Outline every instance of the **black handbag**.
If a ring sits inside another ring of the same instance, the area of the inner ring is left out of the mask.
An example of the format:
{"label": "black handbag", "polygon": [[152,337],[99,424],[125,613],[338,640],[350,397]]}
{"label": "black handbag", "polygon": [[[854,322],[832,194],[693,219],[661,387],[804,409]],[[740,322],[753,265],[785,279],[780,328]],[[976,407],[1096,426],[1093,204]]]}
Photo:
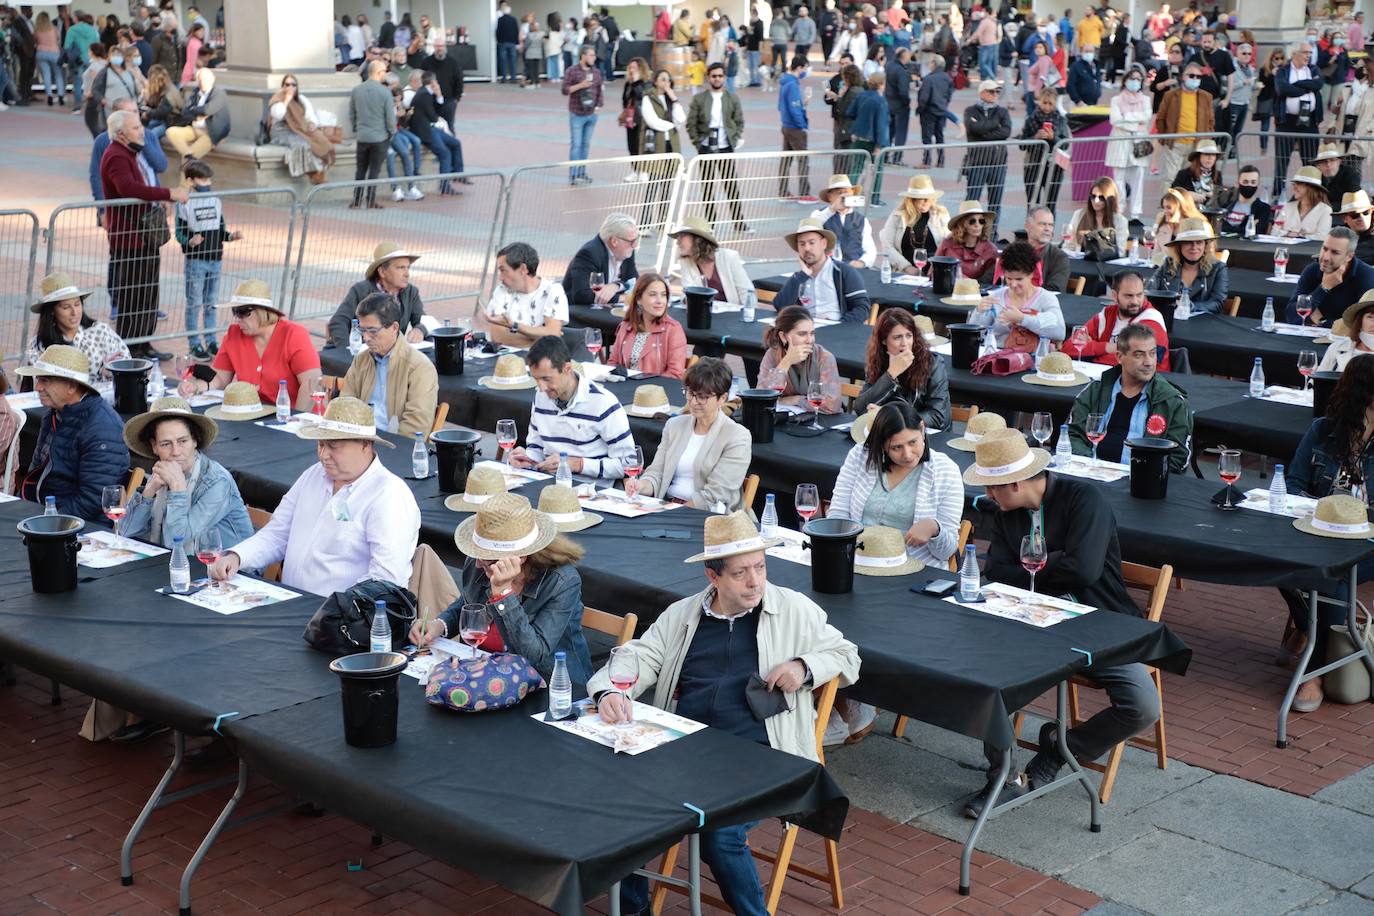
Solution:
{"label": "black handbag", "polygon": [[146,208],[140,216],[138,226],[139,236],[145,247],[154,248],[160,248],[170,240],[170,231],[168,227],[166,213],[161,204],[152,204]]}
{"label": "black handbag", "polygon": [[1086,231],[1083,235],[1081,241],[1081,249],[1084,253],[1086,260],[1091,261],[1104,262],[1118,259],[1120,255],[1117,243],[1115,229],[1097,229]]}
{"label": "black handbag", "polygon": [[371,629],[377,601],[385,601],[391,629],[392,649],[398,649],[408,644],[410,628],[417,615],[417,599],[408,589],[381,580],[369,579],[361,582],[346,591],[336,592],[325,600],[309,621],[303,633],[303,638],[313,648],[336,655],[346,655],[369,651]]}
{"label": "black handbag", "polygon": [[1148,140],[1138,140],[1133,143],[1132,153],[1133,158],[1146,158],[1152,155],[1154,150],[1153,142]]}

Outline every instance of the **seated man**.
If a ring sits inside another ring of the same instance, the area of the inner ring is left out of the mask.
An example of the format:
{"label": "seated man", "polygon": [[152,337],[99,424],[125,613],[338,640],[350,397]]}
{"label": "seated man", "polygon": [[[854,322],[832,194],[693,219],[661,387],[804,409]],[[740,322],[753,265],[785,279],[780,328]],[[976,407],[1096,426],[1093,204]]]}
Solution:
{"label": "seated man", "polygon": [[[1028,241],[1035,250],[1040,259],[1033,280],[1035,284],[1052,292],[1061,293],[1065,292],[1070,273],[1069,257],[1054,243],[1055,223],[1054,213],[1047,206],[1034,206],[1028,213],[1024,226]],[[1001,264],[999,259],[992,278],[994,284],[1001,281]]]}
{"label": "seated man", "polygon": [[54,497],[58,512],[92,521],[103,518],[102,495],[103,487],[124,484],[131,460],[123,438],[123,421],[90,383],[90,360],[84,352],[72,346],[56,345],[46,348],[35,363],[17,368],[16,374],[32,378],[41,403],[47,410],[39,426],[37,442],[28,470],[20,482],[18,493],[22,498],[42,505],[47,497]]}
{"label": "seated man", "polygon": [[862,323],[869,319],[870,301],[861,274],[848,263],[831,257],[836,244],[836,236],[813,217],[802,220],[796,232],[784,236],[787,242],[797,254],[802,268],[790,276],[775,297],[774,308],[780,311],[789,305],[802,305],[816,319]]}
{"label": "seated man", "polygon": [[560,336],[546,336],[538,339],[530,348],[526,359],[530,373],[538,386],[524,448],[515,448],[509,457],[514,466],[553,473],[557,471],[561,453],[567,453],[572,473],[600,479],[619,479],[625,476],[620,458],[633,452],[635,445],[624,408],[607,388],[586,378],[575,370],[568,347]]}
{"label": "seated man", "polygon": [[[597,236],[581,246],[564,272],[562,284],[569,303],[579,305],[606,305],[618,301],[622,292],[628,292],[637,280],[638,272],[634,257],[640,241],[639,229],[636,220],[623,213],[610,213],[604,218]],[[594,273],[599,273],[603,284],[593,289],[590,276]]]}
{"label": "seated man", "polygon": [[485,314],[492,326],[488,335],[499,343],[524,348],[540,336],[560,336],[569,317],[567,297],[562,286],[538,275],[539,257],[534,247],[522,242],[515,242],[504,247],[497,253],[497,271],[499,282],[486,306]]}
{"label": "seated man", "polygon": [[1322,184],[1327,193],[1327,201],[1338,207],[1345,195],[1355,193],[1361,189],[1361,175],[1359,167],[1347,163],[1340,145],[1336,143],[1327,143],[1322,145],[1312,161],[1322,176]]}
{"label": "seated man", "polygon": [[[838,677],[842,686],[857,682],[860,664],[857,648],[828,623],[823,609],[804,594],[768,583],[765,549],[780,542],[763,538],[742,510],[729,515],[708,517],[705,522],[705,550],[685,562],[704,562],[708,588],[669,606],[641,638],[629,642],[639,660],[639,679],[632,691],[658,707],[809,760],[816,760],[814,689]],[[730,908],[740,914],[766,914],[764,897],[746,838],[756,822],[702,832],[700,850]],[[613,691],[605,668],[593,676],[586,686],[604,722],[619,722],[628,718],[628,697]],[[746,686],[753,675],[763,678],[768,688],[791,694],[790,707],[762,720],[756,717],[745,697]],[[623,913],[647,912],[647,881],[641,877],[629,877],[621,883]]]}
{"label": "seated man", "polygon": [[372,404],[376,426],[408,437],[431,431],[437,407],[438,384],[435,364],[403,339],[400,328],[401,306],[389,294],[373,293],[358,303],[357,314],[365,349],[354,357],[343,382],[342,394]]}
{"label": "seated man", "polygon": [[1118,357],[1114,341],[1126,326],[1141,325],[1152,328],[1157,347],[1157,362],[1159,371],[1169,371],[1168,354],[1168,337],[1163,315],[1148,302],[1145,293],[1144,277],[1137,271],[1129,268],[1117,274],[1111,279],[1111,290],[1114,302],[1095,314],[1084,327],[1089,339],[1079,352],[1071,338],[1066,339],[1061,349],[1080,358],[1086,358],[1105,365],[1117,365]]}
{"label": "seated man", "polygon": [[1223,211],[1219,224],[1221,236],[1234,237],[1243,237],[1247,230],[1249,218],[1254,217],[1256,234],[1268,234],[1273,220],[1274,208],[1260,196],[1260,171],[1252,162],[1240,167],[1235,187],[1224,189],[1217,195],[1215,205]]}
{"label": "seated man", "polygon": [[1344,226],[1356,234],[1357,238],[1355,257],[1366,264],[1374,263],[1374,204],[1367,193],[1362,189],[1353,193],[1347,193],[1342,199],[1340,209],[1334,214],[1342,219]]}
{"label": "seated man", "polygon": [[1116,365],[1080,392],[1071,408],[1069,430],[1074,454],[1093,455],[1085,424],[1090,413],[1102,414],[1105,436],[1098,444],[1096,457],[1113,462],[1130,463],[1130,448],[1124,444],[1126,439],[1146,436],[1168,438],[1179,446],[1170,452],[1169,467],[1175,473],[1184,471],[1189,464],[1193,416],[1184,391],[1156,373],[1157,342],[1154,330],[1147,324],[1127,324],[1116,336]]}
{"label": "seated man", "polygon": [[[1047,594],[1064,595],[1103,611],[1142,616],[1125,588],[1116,523],[1110,506],[1093,481],[1045,472],[1051,456],[1044,449],[1029,449],[1022,435],[1013,430],[982,439],[975,451],[975,463],[964,473],[965,484],[985,486],[987,498],[996,504],[986,529],[990,544],[984,575],[991,581],[1027,589],[1030,576],[1019,561],[1022,539],[1034,532],[1044,538],[1048,561],[1036,576],[1037,589]],[[1069,751],[1080,761],[1096,760],[1117,744],[1149,728],[1159,717],[1158,693],[1144,664],[1135,663],[1091,669],[1088,675],[1105,690],[1110,705],[1067,733]],[[1041,728],[1038,751],[1025,769],[1025,779],[1008,780],[997,800],[998,804],[1052,782],[1065,762],[1058,749],[1055,722]],[[981,812],[1006,751],[984,745],[989,767],[988,785],[965,806],[964,815],[975,819]]]}
{"label": "seated man", "polygon": [[384,242],[375,247],[372,261],[365,273],[365,278],[352,286],[328,323],[328,337],[331,345],[343,348],[348,346],[352,322],[356,317],[357,306],[365,298],[374,293],[385,293],[398,301],[402,309],[401,328],[406,331],[406,340],[416,342],[427,338],[421,320],[425,313],[420,291],[410,282],[409,269],[418,258],[396,242]]}
{"label": "seated man", "polygon": [[405,587],[409,583],[420,522],[419,508],[408,486],[377,459],[375,443],[395,447],[377,436],[370,407],[358,399],[340,396],[331,402],[323,418],[298,430],[298,437],[317,441],[318,462],[305,470],[283,497],[270,522],[255,534],[230,548],[211,568],[210,573],[218,581],[232,577],[240,568],[259,569],[282,562],[282,584],[322,595],[345,590],[366,579],[378,579]]}
{"label": "seated man", "polygon": [[1301,295],[1310,295],[1313,310],[1307,321],[1314,325],[1328,326],[1351,305],[1357,302],[1366,290],[1374,287],[1374,267],[1354,256],[1357,243],[1356,234],[1344,226],[1331,229],[1324,240],[1318,257],[1310,262],[1300,274],[1293,297],[1288,301],[1284,321],[1298,325],[1301,320],[1296,311],[1296,298]]}

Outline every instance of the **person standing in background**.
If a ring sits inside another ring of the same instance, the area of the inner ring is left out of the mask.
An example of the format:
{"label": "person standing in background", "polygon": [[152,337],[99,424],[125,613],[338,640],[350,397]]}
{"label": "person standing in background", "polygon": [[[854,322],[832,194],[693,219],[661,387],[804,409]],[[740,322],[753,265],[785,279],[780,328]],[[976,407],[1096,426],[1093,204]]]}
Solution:
{"label": "person standing in background", "polygon": [[[791,61],[789,72],[782,77],[779,87],[778,109],[781,121],[782,147],[783,151],[804,151],[808,148],[807,137],[809,121],[806,109],[806,101],[801,83],[809,73],[808,63],[802,55],[795,55]],[[810,185],[807,164],[803,159],[797,163],[799,171],[799,199],[810,202]],[[784,157],[782,163],[782,173],[780,177],[779,196],[787,199],[794,157]]]}
{"label": "person standing in background", "polygon": [[[380,173],[397,126],[395,106],[390,92],[383,83],[386,75],[386,63],[375,59],[368,66],[368,78],[352,90],[349,101],[349,120],[358,142],[354,181],[376,179]],[[366,188],[367,209],[381,209],[383,205],[376,201],[376,186]],[[363,198],[363,188],[355,188],[350,209],[359,209]]]}
{"label": "person standing in background", "polygon": [[772,44],[772,51],[771,66],[775,74],[782,70],[787,64],[787,46],[792,36],[792,29],[783,10],[776,10],[769,28],[769,38]]}
{"label": "person standing in background", "polygon": [[[590,143],[594,131],[598,113],[603,105],[603,75],[596,67],[596,48],[589,44],[583,44],[580,49],[578,62],[564,73],[561,93],[568,98],[570,126],[570,161],[584,160],[588,158]],[[592,183],[584,166],[571,166],[569,174],[570,185]]]}
{"label": "person standing in background", "polygon": [[[824,60],[829,61],[834,47],[835,41],[840,29],[842,18],[840,13],[835,10],[835,0],[825,0],[825,6],[818,17],[817,22]],[[757,13],[753,11],[752,16],[757,18]]]}
{"label": "person standing in background", "polygon": [[516,70],[517,50],[520,39],[520,25],[515,16],[511,14],[509,4],[503,0],[499,7],[499,13],[495,26],[495,36],[497,47],[497,70],[499,83],[513,83],[517,81]]}

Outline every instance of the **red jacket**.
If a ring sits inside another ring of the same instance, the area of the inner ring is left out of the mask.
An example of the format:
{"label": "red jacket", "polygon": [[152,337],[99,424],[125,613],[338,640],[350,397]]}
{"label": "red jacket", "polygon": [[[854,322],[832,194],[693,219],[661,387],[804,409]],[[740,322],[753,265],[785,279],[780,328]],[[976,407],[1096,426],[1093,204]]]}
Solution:
{"label": "red jacket", "polygon": [[[638,370],[646,375],[655,375],[681,379],[685,373],[687,344],[683,327],[676,319],[666,315],[651,330],[640,355]],[[615,339],[608,357],[609,364],[629,368],[636,334],[628,322],[622,321],[618,326]]]}
{"label": "red jacket", "polygon": [[[100,173],[104,199],[135,198],[151,202],[171,200],[168,188],[146,184],[135,153],[122,143],[112,140],[101,159]],[[138,205],[107,207],[104,219],[111,249],[121,251],[137,250],[143,246],[138,227],[138,221],[145,208]]]}
{"label": "red jacket", "polygon": [[[1090,339],[1082,351],[1082,357],[1101,364],[1117,366],[1118,362],[1114,339],[1118,316],[1118,307],[1112,304],[1093,316],[1085,326]],[[1168,355],[1168,336],[1163,317],[1159,311],[1148,304],[1137,316],[1126,323],[1147,325],[1154,331],[1159,355],[1157,366],[1158,371],[1170,371]],[[1061,347],[1062,352],[1077,355],[1071,344],[1072,334]]]}

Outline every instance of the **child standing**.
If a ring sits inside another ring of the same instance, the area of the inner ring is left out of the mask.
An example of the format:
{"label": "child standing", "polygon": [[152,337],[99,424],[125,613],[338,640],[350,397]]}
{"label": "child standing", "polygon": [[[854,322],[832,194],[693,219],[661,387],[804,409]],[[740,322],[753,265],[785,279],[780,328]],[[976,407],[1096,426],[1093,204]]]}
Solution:
{"label": "child standing", "polygon": [[[175,234],[185,256],[184,276],[186,292],[185,323],[191,355],[196,361],[207,361],[219,352],[213,329],[218,324],[214,316],[221,273],[224,243],[243,238],[240,231],[228,232],[225,226],[222,201],[217,197],[193,197],[187,203],[177,204]],[[208,194],[212,189],[213,170],[204,161],[191,159],[183,166],[183,174],[192,194]],[[205,331],[203,335],[196,335],[197,330]]]}
{"label": "child standing", "polygon": [[691,94],[695,95],[704,87],[706,68],[701,52],[693,50],[691,63],[687,66],[687,73]]}

